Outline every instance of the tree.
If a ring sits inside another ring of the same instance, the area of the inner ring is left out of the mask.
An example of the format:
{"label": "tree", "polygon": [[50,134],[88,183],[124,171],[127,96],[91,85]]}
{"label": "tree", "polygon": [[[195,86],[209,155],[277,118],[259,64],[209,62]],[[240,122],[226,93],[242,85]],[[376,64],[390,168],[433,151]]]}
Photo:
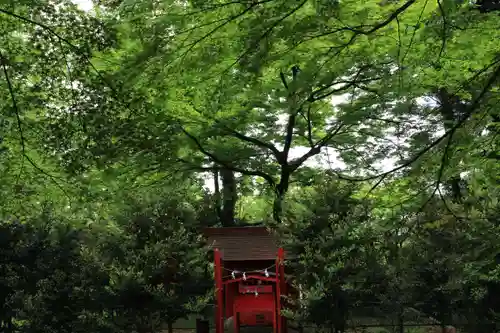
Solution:
{"label": "tree", "polygon": [[125,233],[112,241],[104,248],[108,262],[112,267],[111,282],[110,287],[114,296],[111,306],[114,324],[126,331],[132,327],[138,332],[157,332],[166,322],[171,332],[173,323],[195,311],[199,311],[204,307],[211,284],[207,272],[206,250],[203,246],[200,236],[193,232],[196,225],[195,215],[184,206],[178,206],[179,202],[173,200],[169,202],[152,202],[150,207],[136,203],[130,206],[127,213],[122,215],[120,219]]}
{"label": "tree", "polygon": [[2,222],[1,262],[2,276],[0,284],[2,298],[1,327],[5,332],[82,332],[90,330],[106,331],[109,327],[103,320],[105,316],[105,309],[102,305],[106,297],[107,274],[101,265],[81,247],[82,231],[54,221],[49,215],[43,215],[36,220],[32,220],[25,224],[7,221]]}
{"label": "tree", "polygon": [[[459,319],[489,323],[469,331],[495,332],[499,305],[493,297],[498,291],[498,115],[498,21],[490,2],[478,2],[479,8],[462,1],[322,1],[129,1],[104,1],[91,12],[83,12],[67,1],[31,3],[22,2],[0,8],[0,66],[4,80],[0,88],[2,116],[0,123],[0,217],[20,222],[2,225],[7,240],[2,243],[2,253],[13,262],[2,262],[2,329],[31,331],[126,330],[129,322],[135,331],[152,331],[160,326],[161,318],[171,322],[205,304],[205,285],[190,296],[179,292],[203,282],[201,242],[195,235],[199,226],[235,225],[242,218],[265,223],[288,237],[285,242],[299,257],[293,264],[306,295],[300,316],[342,330],[347,312],[338,300],[346,296],[351,318],[366,314],[374,302],[396,319],[401,332],[408,310],[433,318],[443,326]],[[316,157],[335,155],[338,163],[328,170],[311,165]],[[39,226],[41,209],[52,214],[50,226]],[[214,194],[203,188],[205,175],[214,175]],[[77,307],[61,307],[74,301]],[[39,256],[29,252],[41,248]]]}
{"label": "tree", "polygon": [[[324,177],[322,184],[312,187],[310,192],[303,189],[295,193],[296,203],[291,196],[288,200],[286,226],[279,227],[288,250],[294,256],[289,261],[293,272],[295,287],[300,289],[305,296],[300,302],[296,316],[302,320],[310,322],[320,326],[325,325],[336,332],[345,332],[349,315],[356,312],[354,308],[364,296],[365,290],[359,288],[361,281],[366,280],[373,290],[373,283],[381,270],[381,262],[377,262],[378,254],[373,245],[375,239],[373,232],[368,225],[367,207],[363,202],[352,197],[356,190],[353,186]],[[304,209],[298,209],[299,204]],[[373,296],[368,301],[374,301]]]}
{"label": "tree", "polygon": [[[97,154],[108,159],[127,154],[134,161],[145,159],[152,161],[155,170],[164,170],[168,164],[199,171],[225,170],[223,193],[223,219],[227,225],[234,221],[235,194],[233,172],[264,179],[274,193],[274,219],[280,220],[283,199],[295,177],[306,161],[330,148],[340,153],[343,159],[359,166],[339,173],[339,177],[357,181],[374,179],[382,181],[445,146],[447,141],[467,125],[473,126],[486,111],[481,106],[494,102],[491,92],[495,87],[499,69],[495,54],[487,48],[475,49],[473,29],[490,27],[494,22],[493,16],[473,12],[467,4],[407,1],[400,5],[373,2],[367,7],[354,2],[332,3],[305,1],[279,1],[212,3],[187,2],[183,4],[167,1],[155,5],[136,3],[119,6],[115,3],[104,3],[107,16],[120,16],[121,48],[98,56],[121,62],[120,70],[99,60],[99,69],[121,84],[123,104],[137,109],[99,103],[108,112],[105,120],[89,112],[81,115],[85,123],[96,123],[79,134],[68,135],[74,147],[81,137],[91,138],[101,150]],[[472,82],[478,88],[465,95],[468,105],[458,120],[442,135],[435,135],[439,128],[432,119],[440,110],[420,102],[441,86],[447,86],[448,93],[457,94]],[[389,172],[381,172],[372,165],[382,158],[397,156],[402,154],[400,164]],[[447,59],[450,54],[463,52],[464,44],[470,48],[464,53],[480,55],[467,62],[468,72],[462,71],[463,65]],[[390,132],[400,137],[400,143],[380,144]],[[306,152],[296,158],[291,157],[290,150],[297,147],[307,147]],[[485,29],[484,41],[493,47],[494,33]],[[331,103],[333,97],[346,100],[333,108]],[[69,123],[72,119],[61,119],[61,125]],[[406,142],[412,142],[411,150],[405,149]],[[167,39],[158,31],[169,31]],[[365,176],[355,177],[353,172],[362,172]],[[105,125],[107,132],[104,136],[100,129]],[[366,23],[368,13],[373,20]]]}

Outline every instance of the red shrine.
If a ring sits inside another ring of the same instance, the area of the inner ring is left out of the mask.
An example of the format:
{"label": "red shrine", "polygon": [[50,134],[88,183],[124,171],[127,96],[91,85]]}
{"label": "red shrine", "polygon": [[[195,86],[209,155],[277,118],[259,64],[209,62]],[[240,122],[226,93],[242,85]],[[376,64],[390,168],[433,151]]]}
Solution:
{"label": "red shrine", "polygon": [[216,300],[215,323],[216,333],[224,333],[224,320],[232,318],[235,333],[239,333],[240,326],[258,326],[273,325],[273,333],[281,333],[286,332],[286,319],[281,315],[282,303],[281,295],[287,292],[287,286],[284,273],[284,250],[278,247],[275,239],[265,227],[229,227],[225,228],[208,228],[203,231],[214,251],[214,275],[216,291]]}

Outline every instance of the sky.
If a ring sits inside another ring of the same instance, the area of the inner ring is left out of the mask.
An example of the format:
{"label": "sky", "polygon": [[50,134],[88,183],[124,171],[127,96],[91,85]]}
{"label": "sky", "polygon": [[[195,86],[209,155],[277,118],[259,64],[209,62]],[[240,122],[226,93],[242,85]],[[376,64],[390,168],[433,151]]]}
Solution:
{"label": "sky", "polygon": [[79,8],[83,10],[88,11],[92,9],[93,5],[91,0],[72,0],[73,3],[77,4]]}

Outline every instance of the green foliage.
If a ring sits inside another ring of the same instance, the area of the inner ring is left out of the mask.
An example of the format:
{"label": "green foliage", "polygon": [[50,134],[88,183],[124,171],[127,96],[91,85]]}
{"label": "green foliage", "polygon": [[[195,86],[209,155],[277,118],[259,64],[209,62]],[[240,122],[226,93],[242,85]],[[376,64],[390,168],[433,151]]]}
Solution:
{"label": "green foliage", "polygon": [[[327,182],[314,188],[313,191],[302,191],[295,202],[290,204],[291,217],[281,229],[287,249],[295,256],[290,262],[296,275],[294,281],[303,292],[302,309],[306,312],[295,314],[306,320],[319,324],[339,325],[347,319],[348,303],[346,295],[356,295],[358,301],[363,299],[366,286],[363,282],[368,275],[372,282],[383,276],[382,264],[377,262],[378,254],[374,245],[376,238],[370,224],[367,207],[362,201],[351,197],[357,189],[353,186],[327,180]],[[307,211],[300,216],[293,214],[295,205],[303,205]],[[368,295],[371,301],[376,301],[375,295]]]}
{"label": "green foliage", "polygon": [[108,258],[112,266],[110,289],[115,296],[113,307],[117,325],[123,329],[134,327],[140,332],[158,331],[165,322],[172,323],[196,310],[200,311],[204,305],[207,289],[210,285],[207,274],[206,250],[199,235],[193,233],[194,214],[184,207],[177,207],[175,201],[166,204],[162,202],[149,207],[130,206],[128,212],[120,218],[124,232],[118,239],[111,239],[111,243],[104,247],[104,253],[113,253]]}
{"label": "green foliage", "polygon": [[148,332],[156,331],[167,322],[173,322],[195,311],[201,311],[208,300],[207,292],[210,288],[207,272],[206,250],[199,235],[193,233],[196,223],[196,215],[190,209],[177,206],[178,202],[174,200],[168,203],[129,206],[127,213],[115,218],[115,222],[121,231],[78,229],[65,223],[50,215],[30,218],[28,222],[4,221],[1,226],[1,265],[2,275],[0,286],[2,298],[2,328],[9,332],[90,332],[129,332],[133,331]]}
{"label": "green foliage", "polygon": [[[401,325],[411,312],[444,325],[459,321],[485,324],[476,332],[497,332],[500,304],[493,298],[499,291],[499,165],[498,116],[500,63],[498,51],[499,30],[497,13],[477,11],[467,1],[321,1],[317,0],[215,1],[102,1],[88,13],[67,0],[51,1],[19,1],[0,5],[0,67],[3,79],[0,88],[0,252],[1,329],[7,332],[77,332],[158,331],[163,324],[202,310],[209,300],[205,252],[198,228],[221,224],[221,208],[234,204],[237,221],[264,223],[278,231],[296,258],[290,261],[296,283],[301,285],[304,297],[295,316],[313,323],[343,328],[348,311],[352,317],[387,317]],[[234,183],[224,182],[220,193],[205,190],[204,180],[215,171],[234,176]],[[317,157],[330,160],[331,155],[339,163],[318,166],[311,162]]]}
{"label": "green foliage", "polygon": [[107,325],[102,322],[105,309],[102,303],[106,297],[105,287],[108,283],[108,276],[103,266],[82,247],[83,231],[54,220],[49,216],[42,216],[27,223],[13,222],[2,222],[1,263],[2,275],[1,281],[2,304],[2,329],[8,332],[81,332],[105,329]]}

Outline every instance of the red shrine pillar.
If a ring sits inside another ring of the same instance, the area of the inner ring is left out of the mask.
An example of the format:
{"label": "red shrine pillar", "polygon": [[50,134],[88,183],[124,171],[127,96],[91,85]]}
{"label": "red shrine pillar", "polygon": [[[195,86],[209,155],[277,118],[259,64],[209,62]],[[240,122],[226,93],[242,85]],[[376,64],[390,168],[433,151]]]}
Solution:
{"label": "red shrine pillar", "polygon": [[[278,253],[278,257],[281,261],[280,266],[280,276],[279,283],[281,284],[280,289],[280,293],[283,295],[287,295],[287,288],[285,276],[284,252],[283,248],[280,248]],[[286,319],[285,317],[281,317],[281,313],[280,311],[281,323],[281,332],[287,333],[287,324]],[[281,305],[281,300],[280,302],[280,307]]]}
{"label": "red shrine pillar", "polygon": [[274,328],[275,326],[275,333],[282,333],[285,326],[285,319],[281,315],[281,295],[286,292],[285,277],[285,252],[282,248],[278,248],[278,256],[276,259],[276,304],[275,323]]}
{"label": "red shrine pillar", "polygon": [[[275,295],[273,323],[274,333],[279,333],[286,332],[286,319],[281,314],[282,300],[281,295],[286,293],[286,282],[284,272],[284,252],[283,248],[279,248],[277,254],[275,265],[275,277],[271,279],[275,284]],[[216,301],[215,311],[214,315],[215,319],[215,329],[216,333],[224,333],[224,307],[227,306],[232,306],[228,302],[227,286],[224,288],[223,273],[223,265],[220,251],[216,248],[214,251],[214,273]],[[233,314],[235,333],[239,333],[240,318],[238,312]],[[224,306],[224,294],[226,291],[226,305]]]}
{"label": "red shrine pillar", "polygon": [[215,321],[215,327],[216,333],[224,333],[224,326],[223,303],[223,294],[222,273],[222,269],[221,254],[219,250],[215,248],[214,253],[214,270],[215,288],[216,298]]}
{"label": "red shrine pillar", "polygon": [[282,333],[283,321],[281,314],[281,297],[284,287],[284,252],[283,248],[279,248],[277,255],[276,266],[276,314],[275,319],[276,317],[275,333]]}

